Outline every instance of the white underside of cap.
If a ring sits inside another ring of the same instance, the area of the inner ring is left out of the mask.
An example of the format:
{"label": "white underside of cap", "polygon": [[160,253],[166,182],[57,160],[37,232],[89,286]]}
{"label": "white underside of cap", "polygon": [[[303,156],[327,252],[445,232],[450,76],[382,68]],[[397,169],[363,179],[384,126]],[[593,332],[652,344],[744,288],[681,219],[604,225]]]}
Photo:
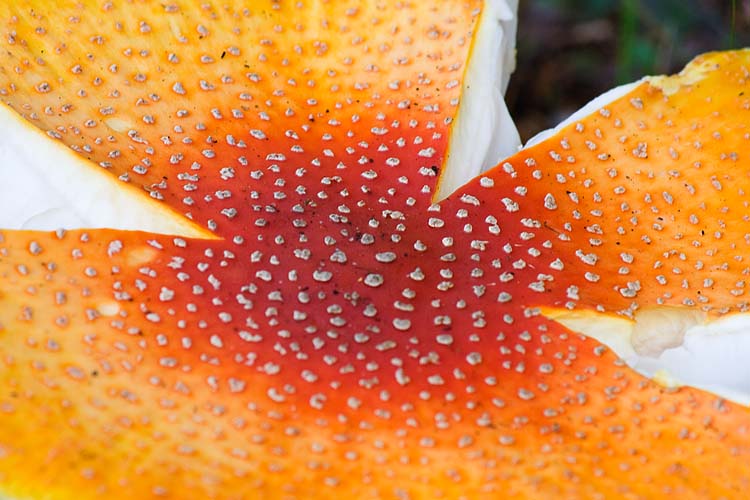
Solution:
{"label": "white underside of cap", "polygon": [[626,318],[588,311],[547,310],[542,313],[571,330],[595,339],[610,348],[635,371],[667,387],[691,386],[744,405],[750,405],[750,314],[740,313],[712,320],[693,310],[674,307],[651,308],[644,318],[636,314],[635,321]]}
{"label": "white underside of cap", "polygon": [[0,229],[16,229],[45,230],[85,228],[109,228],[127,230],[135,230],[200,238],[210,237],[208,232],[202,230],[185,218],[121,181],[74,152],[62,143],[49,137],[4,104],[0,105]]}
{"label": "white underside of cap", "polygon": [[609,90],[589,102],[555,127],[538,133],[530,139],[527,142],[523,147],[528,148],[542,142],[557,133],[564,128],[601,109],[611,102],[625,95],[630,92],[644,81],[644,79],[638,81],[622,85]]}
{"label": "white underside of cap", "polygon": [[485,0],[473,42],[464,79],[459,109],[452,128],[448,152],[435,201],[442,200],[482,172],[497,165],[501,160],[517,152],[521,144],[517,130],[504,101],[504,94],[510,77],[515,67],[515,42],[517,23],[517,0]]}

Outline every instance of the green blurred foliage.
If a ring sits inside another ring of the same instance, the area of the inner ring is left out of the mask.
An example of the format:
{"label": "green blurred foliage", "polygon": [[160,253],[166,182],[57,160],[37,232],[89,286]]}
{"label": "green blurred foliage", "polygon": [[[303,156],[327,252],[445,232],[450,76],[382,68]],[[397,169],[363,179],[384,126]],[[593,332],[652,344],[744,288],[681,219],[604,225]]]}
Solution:
{"label": "green blurred foliage", "polygon": [[522,137],[527,138],[536,132],[554,125],[594,97],[618,84],[634,81],[645,75],[677,72],[696,55],[707,51],[750,46],[750,0],[521,0],[518,42],[518,68],[508,93],[508,102],[521,130]]}

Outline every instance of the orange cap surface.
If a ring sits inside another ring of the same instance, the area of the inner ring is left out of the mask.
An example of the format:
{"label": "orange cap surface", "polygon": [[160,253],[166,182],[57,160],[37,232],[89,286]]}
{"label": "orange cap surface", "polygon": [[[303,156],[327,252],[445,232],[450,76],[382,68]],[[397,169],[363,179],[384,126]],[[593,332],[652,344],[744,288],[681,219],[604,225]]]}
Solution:
{"label": "orange cap surface", "polygon": [[143,1],[55,3],[41,1],[0,4],[3,50],[0,54],[0,96],[29,120],[112,174],[217,234],[219,241],[110,230],[3,231],[0,246],[0,492],[16,498],[375,498],[742,498],[750,475],[748,410],[693,389],[666,390],[629,370],[604,348],[537,314],[540,307],[624,311],[651,305],[708,306],[713,313],[743,309],[743,296],[730,288],[743,277],[749,164],[744,156],[747,52],[708,55],[691,66],[699,75],[648,82],[544,142],[516,155],[439,204],[433,204],[479,2],[347,4],[343,2],[250,3],[247,8]]}

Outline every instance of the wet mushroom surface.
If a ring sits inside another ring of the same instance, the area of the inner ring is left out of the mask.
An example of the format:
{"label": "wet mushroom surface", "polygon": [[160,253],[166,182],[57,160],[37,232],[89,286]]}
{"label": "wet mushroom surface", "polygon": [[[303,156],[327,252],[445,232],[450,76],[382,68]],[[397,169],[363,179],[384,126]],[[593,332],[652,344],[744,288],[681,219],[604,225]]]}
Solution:
{"label": "wet mushroom surface", "polygon": [[[747,79],[750,51],[701,55],[679,76],[644,79],[483,173],[449,160],[454,122],[475,130],[497,126],[458,110],[471,85],[468,62],[481,37],[482,2],[251,2],[246,6],[203,3],[7,1],[0,2],[0,98],[53,142],[73,150],[68,179],[75,198],[106,203],[80,187],[94,177],[129,195],[114,211],[144,210],[130,229],[81,227],[56,230],[0,230],[0,494],[20,498],[402,498],[741,498],[750,477],[750,414],[731,390],[690,387],[663,374],[639,373],[608,337],[614,317],[629,324],[633,353],[653,359],[687,338],[689,328],[744,314],[750,180]],[[466,183],[440,194],[447,164]],[[161,221],[152,231],[132,230],[152,214]],[[514,13],[495,2],[498,20]],[[50,177],[63,167],[52,159]]]}

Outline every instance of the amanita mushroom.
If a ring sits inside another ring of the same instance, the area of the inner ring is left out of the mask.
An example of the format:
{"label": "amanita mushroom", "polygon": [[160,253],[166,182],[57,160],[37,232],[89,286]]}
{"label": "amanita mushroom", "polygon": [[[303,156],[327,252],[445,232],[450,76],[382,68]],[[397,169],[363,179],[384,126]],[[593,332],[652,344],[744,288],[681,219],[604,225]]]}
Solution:
{"label": "amanita mushroom", "polygon": [[474,26],[479,2],[439,4],[265,3],[248,9],[145,2],[54,4],[42,0],[0,5],[4,45],[0,58],[2,100],[123,185],[146,187],[162,220],[181,223],[161,233],[112,229],[1,232],[0,263],[0,492],[15,498],[115,497],[228,498],[425,498],[660,497],[667,493],[696,498],[740,496],[750,472],[746,409],[696,388],[666,388],[632,371],[600,344],[566,329],[564,324],[596,336],[611,316],[701,311],[701,322],[745,307],[736,282],[743,278],[747,161],[743,156],[747,51],[708,55],[694,62],[682,76],[647,81],[475,178],[438,203],[440,183],[451,130]]}

